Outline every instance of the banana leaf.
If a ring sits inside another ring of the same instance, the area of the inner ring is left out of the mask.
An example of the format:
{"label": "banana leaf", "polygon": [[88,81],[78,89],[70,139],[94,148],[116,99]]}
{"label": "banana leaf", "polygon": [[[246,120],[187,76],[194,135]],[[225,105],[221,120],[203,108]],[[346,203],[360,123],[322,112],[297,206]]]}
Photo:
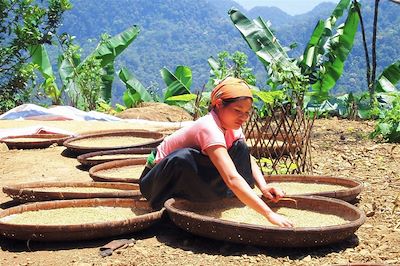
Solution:
{"label": "banana leaf", "polygon": [[166,99],[166,101],[173,102],[189,102],[194,101],[197,97],[197,95],[196,94],[188,93],[190,94],[186,94],[180,95],[172,96]]}
{"label": "banana leaf", "polygon": [[213,57],[211,55],[208,59],[208,63],[212,71],[215,72],[219,70],[221,66],[219,62]]}
{"label": "banana leaf", "polygon": [[376,88],[376,92],[395,92],[399,90],[396,88],[396,84],[400,81],[400,60],[399,60],[387,67],[381,74],[377,80]]}
{"label": "banana leaf", "polygon": [[44,91],[47,96],[51,98],[53,104],[61,104],[61,92],[58,88],[56,82],[55,83],[56,78],[53,72],[51,63],[46,49],[44,45],[41,45],[34,45],[29,47],[29,52],[31,56],[32,63],[33,63],[39,66],[39,70],[42,74],[45,80],[43,84]]}
{"label": "banana leaf", "polygon": [[110,63],[114,61],[116,57],[126,49],[133,41],[137,36],[141,30],[135,25],[126,30],[100,43],[95,49],[88,57],[89,59],[92,55],[97,59],[101,59],[101,66],[103,67]]}
{"label": "banana leaf", "polygon": [[126,90],[123,96],[123,100],[125,105],[128,107],[130,107],[134,106],[137,102],[151,102],[153,101],[153,97],[151,95],[135,76],[131,73],[129,71],[127,68],[123,67],[118,73],[118,75],[123,83],[125,84],[127,89]]}
{"label": "banana leaf", "polygon": [[64,85],[68,83],[68,79],[72,78],[74,75],[74,69],[76,65],[74,66],[68,59],[63,56],[65,55],[59,55],[58,60],[58,70],[61,80],[62,84],[64,84]]}
{"label": "banana leaf", "polygon": [[274,64],[279,63],[283,69],[296,73],[300,70],[290,59],[287,54],[263,19],[260,17],[252,21],[251,21],[239,11],[236,9],[230,9],[228,12],[232,21],[250,47],[256,54],[268,72],[270,64]]}
{"label": "banana leaf", "polygon": [[329,91],[332,89],[343,72],[344,64],[353,46],[355,35],[357,31],[359,19],[355,6],[353,4],[350,9],[346,20],[344,24],[338,26],[336,34],[330,38],[330,48],[328,52],[325,56],[330,61],[324,61],[321,67],[323,71],[319,73],[319,78],[312,86],[312,90],[311,94],[317,101],[321,102],[329,97]]}
{"label": "banana leaf", "polygon": [[178,66],[176,69],[174,74],[172,73],[165,67],[160,70],[163,79],[167,86],[164,96],[164,101],[173,96],[185,94],[190,94],[190,87],[192,83],[192,73],[190,68],[186,66]]}
{"label": "banana leaf", "polygon": [[345,9],[347,9],[350,3],[350,0],[341,0],[336,7],[329,18],[325,21],[321,20],[318,22],[312,34],[309,42],[307,45],[300,63],[303,69],[303,73],[310,73],[316,66],[321,59],[325,52],[325,46],[328,39],[332,34],[332,30],[334,27],[338,18],[342,16]]}
{"label": "banana leaf", "polygon": [[110,63],[103,67],[103,73],[101,78],[102,80],[102,85],[103,83],[101,94],[102,92],[102,98],[107,101],[108,101],[111,99],[112,95],[112,85],[114,78],[115,71],[114,64],[112,61],[111,63]]}
{"label": "banana leaf", "polygon": [[210,56],[207,61],[211,69],[211,74],[218,78],[222,78],[222,72],[221,67],[222,67],[220,62],[214,58],[215,57]]}

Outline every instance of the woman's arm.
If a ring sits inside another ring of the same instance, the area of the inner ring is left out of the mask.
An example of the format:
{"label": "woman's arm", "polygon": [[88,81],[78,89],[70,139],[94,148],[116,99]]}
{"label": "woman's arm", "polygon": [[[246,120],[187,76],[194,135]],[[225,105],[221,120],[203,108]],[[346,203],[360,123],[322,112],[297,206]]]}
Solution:
{"label": "woman's arm", "polygon": [[268,219],[272,223],[284,227],[291,227],[294,225],[284,217],[273,212],[263,200],[259,197],[255,193],[241,175],[237,172],[236,168],[227,151],[225,147],[221,146],[213,146],[206,149],[205,151],[219,172],[227,186],[229,187],[238,198],[239,200],[259,213]]}
{"label": "woman's arm", "polygon": [[276,187],[274,187],[268,186],[264,177],[253,156],[250,156],[251,166],[253,178],[254,178],[257,186],[262,193],[264,197],[271,200],[275,202],[279,201],[280,198],[284,197],[285,193],[280,189]]}

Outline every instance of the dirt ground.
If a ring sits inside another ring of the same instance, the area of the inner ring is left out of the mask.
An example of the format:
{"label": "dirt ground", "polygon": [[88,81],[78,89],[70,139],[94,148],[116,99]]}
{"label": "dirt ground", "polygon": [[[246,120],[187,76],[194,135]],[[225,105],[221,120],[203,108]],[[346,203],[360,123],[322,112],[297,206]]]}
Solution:
{"label": "dirt ground", "polygon": [[[364,188],[355,204],[369,216],[353,237],[340,243],[323,247],[300,249],[277,249],[227,243],[192,235],[177,228],[171,222],[165,221],[141,232],[117,238],[135,238],[136,242],[133,246],[117,250],[110,256],[103,258],[99,255],[99,247],[114,239],[102,239],[90,241],[48,243],[17,241],[0,237],[0,265],[74,265],[78,266],[99,265],[324,265],[358,263],[370,263],[394,265],[400,264],[400,207],[395,209],[396,197],[400,192],[400,145],[380,143],[368,139],[368,134],[373,128],[373,123],[331,119],[320,119],[315,122],[312,137],[312,160],[315,174],[352,178],[363,182]],[[2,186],[12,184],[37,181],[92,181],[87,171],[81,170],[77,159],[66,157],[61,155],[65,148],[61,146],[34,150],[7,150],[4,146],[0,146],[0,182]],[[91,130],[119,128],[139,128],[150,129],[168,133],[172,132],[177,128],[168,128],[151,125],[138,125],[118,122],[36,121],[0,121],[0,128],[24,127],[38,124],[52,126],[79,133]],[[14,204],[6,194],[0,192],[0,209],[6,209]]]}

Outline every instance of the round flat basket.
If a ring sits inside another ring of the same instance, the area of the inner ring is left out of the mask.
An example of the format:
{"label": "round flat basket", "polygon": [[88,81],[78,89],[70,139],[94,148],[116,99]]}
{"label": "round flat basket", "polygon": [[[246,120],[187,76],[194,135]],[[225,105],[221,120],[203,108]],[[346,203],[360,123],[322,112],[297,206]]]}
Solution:
{"label": "round flat basket", "polygon": [[355,200],[362,190],[363,186],[361,182],[355,180],[343,178],[328,176],[299,175],[272,175],[270,176],[265,176],[267,183],[279,187],[286,192],[287,196],[310,196],[308,195],[322,196],[339,199],[350,202]]}
{"label": "round flat basket", "polygon": [[147,159],[143,158],[141,159],[130,159],[114,161],[104,163],[94,166],[89,169],[89,174],[91,178],[95,181],[104,182],[119,182],[138,183],[141,175],[144,169]]}
{"label": "round flat basket", "polygon": [[3,192],[15,200],[22,202],[35,201],[59,200],[74,199],[103,198],[140,198],[141,196],[138,184],[119,183],[115,182],[110,183],[104,182],[36,182],[32,183],[28,183],[5,186],[3,188]]}
{"label": "round flat basket", "polygon": [[[309,227],[305,226],[289,228],[284,228],[271,225],[260,225],[254,222],[252,217],[247,215],[246,207],[236,198],[224,199],[220,201],[197,203],[181,199],[168,199],[164,205],[171,220],[179,227],[191,233],[209,238],[231,242],[272,247],[309,247],[326,245],[341,241],[353,235],[356,230],[365,222],[365,214],[352,205],[341,200],[315,196],[291,197],[296,201],[296,205],[291,201],[282,200],[275,204],[268,201],[269,206],[279,213],[281,209],[292,209],[296,212],[306,212],[295,218],[308,219],[310,224],[318,222],[315,219],[315,215],[329,215],[330,219],[323,221],[333,223],[332,216],[343,221],[336,225],[312,226]],[[230,214],[230,219],[225,217],[225,210],[234,210]],[[258,219],[262,218],[262,222],[268,221],[264,217],[253,211],[255,215],[259,216]],[[240,223],[235,220],[239,218],[243,220]]]}
{"label": "round flat basket", "polygon": [[78,155],[77,159],[82,165],[87,166],[92,166],[103,163],[111,161],[131,159],[137,158],[142,159],[147,158],[151,152],[153,148],[140,147],[138,148],[132,148],[112,150],[104,151],[92,152],[84,154]]}
{"label": "round flat basket", "polygon": [[164,209],[157,211],[152,210],[148,203],[142,200],[128,199],[79,199],[75,200],[67,200],[31,203],[9,208],[0,212],[0,234],[7,238],[22,240],[49,241],[76,241],[110,237],[122,235],[142,230],[161,220]]}
{"label": "round flat basket", "polygon": [[29,149],[46,148],[54,144],[61,145],[67,140],[73,136],[62,134],[32,134],[30,135],[12,136],[0,139],[0,141],[7,145],[9,149]]}
{"label": "round flat basket", "polygon": [[82,154],[92,152],[110,150],[130,148],[147,147],[156,147],[163,140],[164,136],[162,133],[149,131],[139,130],[116,130],[114,131],[108,131],[88,134],[84,134],[79,136],[68,139],[62,144],[66,147],[71,151],[76,154]]}

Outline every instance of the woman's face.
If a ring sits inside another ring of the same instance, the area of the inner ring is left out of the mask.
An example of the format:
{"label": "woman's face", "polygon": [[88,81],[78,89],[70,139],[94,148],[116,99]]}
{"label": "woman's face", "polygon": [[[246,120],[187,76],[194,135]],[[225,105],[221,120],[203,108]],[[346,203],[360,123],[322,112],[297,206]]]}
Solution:
{"label": "woman's face", "polygon": [[225,129],[239,129],[242,125],[249,118],[252,106],[252,100],[248,98],[249,99],[244,99],[233,102],[223,107],[223,103],[218,106],[217,111],[218,116],[221,122],[221,126]]}

